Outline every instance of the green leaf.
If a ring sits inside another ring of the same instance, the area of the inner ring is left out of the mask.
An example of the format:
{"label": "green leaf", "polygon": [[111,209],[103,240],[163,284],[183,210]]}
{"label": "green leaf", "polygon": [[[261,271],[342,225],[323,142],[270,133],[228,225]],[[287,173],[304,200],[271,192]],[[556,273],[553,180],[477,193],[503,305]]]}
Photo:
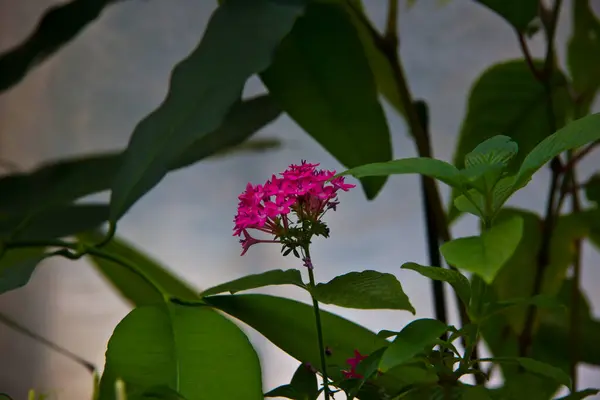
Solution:
{"label": "green leaf", "polygon": [[[113,182],[123,159],[122,153],[106,153],[73,158],[42,165],[31,173],[11,175],[0,177],[0,192],[5,193],[0,198],[0,218],[18,214],[25,214],[53,206],[72,202],[80,198],[109,189]],[[227,118],[220,128],[197,140],[168,167],[173,170],[189,166],[223,149],[238,145],[263,126],[273,121],[281,112],[270,96],[263,95],[242,102],[233,106]]]}
{"label": "green leaf", "polygon": [[552,159],[565,151],[575,149],[597,140],[600,140],[600,113],[596,113],[582,118],[572,122],[545,139],[536,146],[527,156],[520,167],[512,190],[513,192],[525,186],[536,172],[543,166]]}
{"label": "green leaf", "polygon": [[597,206],[600,206],[600,173],[595,173],[586,183],[585,188],[585,192],[587,200],[597,204]]}
{"label": "green leaf", "polygon": [[80,205],[75,205],[54,207],[46,209],[38,213],[34,213],[28,216],[23,215],[5,219],[0,219],[0,237],[9,237],[13,240],[30,241],[45,240],[70,236],[74,234],[96,228],[107,220],[108,214],[108,206],[101,204],[84,204]]}
{"label": "green leaf", "polygon": [[264,398],[271,397],[286,398],[295,400],[302,399],[302,394],[290,384],[285,384],[287,385],[282,385],[264,394]]}
{"label": "green leaf", "polygon": [[159,385],[151,388],[145,391],[139,396],[130,397],[126,400],[188,400],[177,392],[173,390],[167,386],[163,385]]}
{"label": "green leaf", "polygon": [[213,159],[226,158],[227,156],[248,153],[263,153],[277,149],[282,147],[282,141],[276,138],[259,138],[255,139],[250,139],[238,145],[218,151],[209,158]]}
{"label": "green leaf", "polygon": [[319,390],[316,373],[314,371],[310,366],[305,364],[301,364],[297,369],[292,377],[291,384],[300,394],[299,400],[316,400],[319,394]]}
{"label": "green leaf", "polygon": [[273,285],[295,285],[302,288],[306,288],[302,280],[300,271],[296,269],[290,269],[288,270],[273,270],[258,274],[248,275],[238,279],[204,290],[201,295],[206,296],[227,292],[233,294],[237,292],[247,290]]}
{"label": "green leaf", "polygon": [[[290,117],[341,163],[350,168],[368,163],[387,161],[392,158],[391,141],[386,119],[378,98],[377,87],[368,61],[364,54],[361,39],[347,11],[338,4],[327,1],[314,1],[309,3],[305,15],[299,18],[290,34],[285,38],[276,53],[274,63],[260,75],[266,87]],[[368,199],[374,198],[385,183],[386,178],[371,178],[361,181]]]}
{"label": "green leaf", "polygon": [[486,283],[491,283],[497,274],[510,258],[516,249],[522,236],[523,230],[523,219],[515,217],[492,226],[488,231],[483,232],[480,236],[475,236],[457,239],[443,244],[440,248],[441,253],[449,264],[458,268],[474,273],[483,278]]}
{"label": "green leaf", "polygon": [[[118,324],[108,344],[105,370],[100,385],[100,400],[114,399],[114,382],[118,376],[126,383],[127,394],[131,396],[141,393],[158,385],[163,385],[179,393],[189,400],[199,400],[262,399],[260,364],[257,355],[247,338],[235,324],[208,307],[184,307],[172,304],[164,306],[144,306],[133,310]],[[228,384],[223,385],[223,377],[227,377]]]}
{"label": "green leaf", "polygon": [[[125,241],[115,237],[102,248],[106,252],[129,261],[147,276],[160,285],[165,293],[183,300],[196,301],[200,300],[199,291],[193,288],[187,283],[166,268]],[[96,269],[131,305],[136,306],[163,304],[164,300],[163,294],[136,273],[116,263],[103,258],[88,254],[87,257]],[[90,232],[78,235],[78,239],[84,243],[97,243],[105,236],[100,232]]]}
{"label": "green leaf", "polygon": [[34,32],[30,34],[24,42],[0,55],[0,92],[5,91],[22,80],[34,68],[73,39],[89,24],[99,17],[105,7],[117,2],[116,0],[91,1],[87,0],[72,0],[70,2],[50,7],[41,18]]}
{"label": "green leaf", "polygon": [[343,307],[362,309],[389,309],[406,310],[415,314],[415,311],[408,298],[404,292],[401,284],[394,275],[387,273],[383,273],[368,270],[360,272],[351,272],[347,274],[336,277],[327,283],[318,284],[312,291],[314,297],[319,301],[326,304],[331,304]]}
{"label": "green leaf", "polygon": [[464,162],[466,168],[472,168],[481,165],[491,165],[500,164],[504,166],[507,166],[512,158],[518,153],[518,145],[510,137],[502,135],[497,135],[486,140],[475,147],[470,153],[466,154]]}
{"label": "green leaf", "polygon": [[481,361],[488,361],[498,363],[517,363],[526,370],[535,374],[550,378],[570,389],[571,387],[571,379],[565,372],[560,369],[543,362],[529,358],[521,357],[495,357],[493,358],[481,359]]}
{"label": "green leaf", "polygon": [[564,310],[564,305],[554,297],[545,295],[536,295],[536,296],[525,298],[517,298],[508,300],[498,301],[490,304],[486,312],[486,314],[480,317],[480,321],[494,314],[508,310],[515,307],[521,307],[533,305],[539,308],[560,308]]}
{"label": "green leaf", "polygon": [[44,253],[45,248],[19,248],[6,250],[0,259],[0,294],[19,288],[26,285],[38,264],[49,255]]}
{"label": "green leaf", "polygon": [[462,188],[462,178],[458,169],[452,165],[441,160],[429,158],[421,157],[419,158],[410,158],[395,160],[387,162],[362,165],[358,167],[350,169],[339,174],[339,176],[346,175],[351,175],[357,178],[372,176],[386,176],[400,174],[420,174],[434,178],[450,186],[458,188]]}
{"label": "green leaf", "polygon": [[225,120],[230,109],[239,99],[247,79],[252,75],[266,69],[272,61],[272,55],[282,39],[291,29],[296,19],[304,10],[304,2],[296,0],[281,1],[263,0],[229,0],[216,9],[208,24],[201,42],[191,54],[174,68],[171,78],[169,92],[161,106],[139,123],[133,132],[121,166],[112,187],[110,220],[114,223],[128,210],[130,206],[164,177],[171,166],[191,144],[200,138],[219,128]]}
{"label": "green leaf", "polygon": [[479,3],[487,7],[497,13],[516,29],[518,31],[524,34],[531,22],[537,17],[538,11],[538,0],[475,0]]}
{"label": "green leaf", "polygon": [[[506,135],[518,144],[519,153],[514,156],[509,166],[509,172],[515,172],[528,153],[541,141],[553,132],[548,120],[546,93],[543,85],[534,77],[525,61],[520,59],[497,64],[485,70],[471,88],[467,108],[467,113],[462,125],[453,161],[458,168],[463,168],[465,156],[483,142],[497,135]],[[556,126],[561,127],[565,124],[567,111],[571,103],[566,87],[566,79],[560,71],[556,71],[552,81],[556,122]],[[543,61],[534,61],[536,68],[542,68]],[[452,200],[458,196],[459,192],[455,190],[452,195]],[[455,211],[451,213],[455,220],[460,214]],[[504,0],[497,3],[509,3]]]}
{"label": "green leaf", "polygon": [[396,338],[388,348],[383,355],[379,367],[382,372],[385,372],[408,361],[426,348],[430,348],[439,337],[447,330],[447,326],[438,320],[430,319],[418,319],[405,326],[398,334]]}
{"label": "green leaf", "polygon": [[471,290],[469,280],[463,275],[460,272],[444,268],[423,266],[415,263],[410,262],[402,265],[401,268],[413,270],[428,278],[439,281],[447,282],[452,286],[459,297],[466,306],[469,305],[471,294]]}
{"label": "green leaf", "polygon": [[493,400],[489,393],[487,388],[480,386],[471,386],[465,385],[461,386],[462,394],[461,400]]}
{"label": "green leaf", "polygon": [[580,115],[584,115],[588,113],[600,86],[600,22],[593,12],[591,5],[591,0],[572,0],[573,33],[569,41],[567,49],[567,62],[572,78],[572,85],[578,97],[580,111]]}
{"label": "green leaf", "polygon": [[558,400],[578,400],[582,399],[598,394],[600,391],[599,389],[593,389],[589,388],[581,391],[575,392],[563,397],[555,399]]}
{"label": "green leaf", "polygon": [[[320,360],[313,308],[306,304],[289,299],[259,294],[208,296],[205,301],[248,325],[256,330],[275,345],[297,360],[311,364],[315,368],[320,371]],[[331,355],[327,359],[328,365],[337,365],[340,370],[347,367],[346,360],[354,355],[354,350],[358,350],[364,356],[390,344],[389,342],[362,326],[331,313],[321,310],[321,317],[325,346],[331,350]],[[401,388],[402,383],[397,375],[391,372],[380,377],[377,384],[388,392],[393,393]],[[335,369],[328,371],[330,375],[335,374]]]}

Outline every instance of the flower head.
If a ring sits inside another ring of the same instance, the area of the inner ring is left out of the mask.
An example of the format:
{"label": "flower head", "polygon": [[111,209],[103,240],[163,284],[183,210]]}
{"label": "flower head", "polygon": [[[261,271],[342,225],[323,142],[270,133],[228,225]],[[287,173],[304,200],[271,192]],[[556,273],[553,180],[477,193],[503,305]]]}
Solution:
{"label": "flower head", "polygon": [[[248,183],[244,192],[240,194],[237,213],[234,219],[234,236],[245,236],[241,241],[243,249],[242,255],[254,244],[262,242],[275,242],[283,244],[285,248],[297,254],[295,248],[307,244],[313,235],[328,236],[328,229],[322,220],[323,214],[330,209],[335,211],[338,204],[337,195],[338,190],[347,191],[356,185],[344,183],[344,177],[335,177],[335,171],[316,169],[320,164],[313,164],[303,161],[298,165],[292,164],[278,176],[274,175],[263,185],[253,185]],[[253,237],[247,232],[250,228],[273,236],[275,240],[260,240]]]}
{"label": "flower head", "polygon": [[360,354],[358,350],[354,350],[354,357],[347,359],[346,362],[351,367],[350,370],[342,370],[343,375],[346,379],[350,379],[354,378],[358,379],[362,379],[363,377],[362,375],[357,373],[356,370],[360,362],[367,358],[368,356]]}

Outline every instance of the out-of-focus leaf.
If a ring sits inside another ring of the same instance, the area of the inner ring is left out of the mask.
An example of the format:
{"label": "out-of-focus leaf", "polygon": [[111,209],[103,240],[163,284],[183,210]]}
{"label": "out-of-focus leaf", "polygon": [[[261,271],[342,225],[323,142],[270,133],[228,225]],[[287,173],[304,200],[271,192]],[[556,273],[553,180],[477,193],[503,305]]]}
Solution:
{"label": "out-of-focus leaf", "polygon": [[536,17],[538,13],[538,0],[477,0],[475,1],[487,7],[497,13],[516,29],[518,31],[522,33],[526,32],[530,24]]}
{"label": "out-of-focus leaf", "polygon": [[572,85],[578,96],[580,115],[584,115],[589,112],[589,109],[600,87],[600,20],[595,16],[591,6],[591,0],[572,0],[573,33],[568,44],[567,61],[572,78]]}
{"label": "out-of-focus leaf", "polygon": [[300,271],[295,269],[290,269],[288,270],[273,270],[258,274],[248,275],[238,279],[218,285],[203,291],[201,295],[206,296],[213,295],[225,292],[229,292],[233,294],[237,292],[247,290],[274,285],[285,285],[289,284],[304,288],[306,288],[302,280]]}
{"label": "out-of-focus leaf", "polygon": [[48,9],[43,16],[34,32],[21,44],[0,55],[0,93],[18,83],[34,68],[74,38],[89,24],[99,17],[104,8],[119,0],[73,0],[67,3],[56,5]]}
{"label": "out-of-focus leaf", "polygon": [[[115,399],[114,383],[118,377],[125,382],[128,396],[134,397],[160,385],[169,388],[189,400],[200,400],[263,399],[260,364],[256,352],[242,331],[232,322],[209,307],[185,307],[172,304],[139,307],[129,313],[117,326],[108,344],[105,369],[100,384],[100,400]],[[223,386],[223,376],[227,376],[228,384]]]}
{"label": "out-of-focus leaf", "polygon": [[292,28],[297,17],[303,13],[305,2],[298,0],[275,1],[271,0],[228,0],[216,9],[207,25],[203,38],[189,56],[178,64],[173,70],[168,93],[162,104],[136,126],[124,155],[123,161],[112,185],[110,219],[113,225],[136,201],[159,182],[186,149],[199,139],[220,128],[226,120],[232,106],[238,102],[247,79],[252,75],[266,69],[271,63],[274,52],[283,38]]}
{"label": "out-of-focus leaf", "polygon": [[[305,15],[298,19],[291,32],[283,41],[276,53],[274,62],[261,76],[270,93],[290,116],[310,135],[338,160],[349,168],[368,163],[387,161],[392,157],[391,141],[386,119],[378,99],[377,87],[368,61],[363,51],[360,37],[347,11],[334,2],[326,1],[314,1],[309,3]],[[368,199],[374,198],[387,179],[380,177],[361,180]]]}
{"label": "out-of-focus leaf", "polygon": [[[125,241],[115,237],[102,248],[109,254],[115,255],[126,260],[131,263],[146,276],[159,285],[165,293],[183,300],[194,301],[200,300],[199,290],[194,289],[187,283],[166,268]],[[99,273],[131,304],[138,307],[146,305],[163,304],[164,300],[163,294],[139,275],[127,268],[112,261],[93,255],[88,254],[87,256]],[[84,243],[98,243],[105,236],[100,232],[90,232],[78,235],[78,239]]]}
{"label": "out-of-focus leaf", "polygon": [[49,256],[44,253],[44,248],[39,247],[35,248],[22,248],[6,250],[0,259],[0,294],[19,288],[27,284],[36,267],[45,258]]}
{"label": "out-of-focus leaf", "polygon": [[471,294],[471,290],[469,280],[463,275],[460,272],[444,268],[423,266],[410,262],[402,265],[401,268],[413,270],[426,277],[434,280],[443,281],[449,283],[466,306],[469,305]]}
{"label": "out-of-focus leaf", "polygon": [[258,138],[256,139],[251,139],[238,145],[220,151],[209,157],[212,159],[216,159],[223,158],[228,156],[249,153],[263,153],[279,149],[282,145],[281,139],[273,138]]}
{"label": "out-of-focus leaf", "polygon": [[555,399],[556,400],[579,400],[598,394],[600,391],[599,389],[586,389],[581,391],[575,392],[563,397]]}
{"label": "out-of-focus leaf", "polygon": [[600,173],[596,173],[589,179],[585,186],[585,190],[586,198],[591,202],[595,202],[600,208]]}
{"label": "out-of-focus leaf", "polygon": [[[68,159],[42,165],[31,173],[11,175],[0,177],[0,190],[4,195],[0,197],[0,217],[23,214],[61,204],[70,203],[82,197],[109,189],[123,160],[122,153],[106,153]],[[209,134],[197,140],[169,166],[171,171],[188,166],[208,157],[221,149],[238,145],[281,114],[281,110],[268,95],[261,95],[234,105],[221,127]]]}
{"label": "out-of-focus leaf", "polygon": [[335,305],[343,307],[362,309],[389,309],[406,310],[415,314],[415,311],[408,298],[404,292],[401,284],[394,275],[387,273],[383,273],[368,270],[360,272],[351,272],[347,274],[339,276],[326,283],[320,283],[313,290],[313,296],[322,303]]}
{"label": "out-of-focus leaf", "polygon": [[493,357],[495,358],[485,359],[487,361],[491,361],[497,363],[517,363],[526,370],[535,374],[547,377],[565,386],[570,389],[571,387],[571,380],[567,374],[560,369],[546,363],[529,358],[523,357]]}

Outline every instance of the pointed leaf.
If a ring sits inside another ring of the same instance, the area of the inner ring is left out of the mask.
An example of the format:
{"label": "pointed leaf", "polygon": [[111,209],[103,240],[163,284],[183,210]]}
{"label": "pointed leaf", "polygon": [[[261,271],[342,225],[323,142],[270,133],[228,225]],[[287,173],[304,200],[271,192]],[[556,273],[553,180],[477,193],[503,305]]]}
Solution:
{"label": "pointed leaf", "polygon": [[[122,239],[114,237],[109,243],[103,246],[103,250],[126,260],[130,262],[159,285],[165,293],[183,300],[196,301],[201,299],[199,292],[172,272]],[[88,259],[101,275],[131,304],[135,306],[140,306],[158,304],[164,304],[163,294],[137,274],[117,263],[93,255],[87,254]],[[90,232],[78,235],[78,239],[84,243],[97,243],[105,236],[100,232]]]}
{"label": "pointed leaf", "polygon": [[[172,304],[160,306],[144,306],[133,310],[117,326],[108,344],[105,370],[100,385],[100,400],[114,399],[114,383],[118,376],[125,382],[128,395],[132,396],[162,384],[179,393],[188,400],[199,400],[262,399],[261,375],[258,357],[245,335],[235,324],[208,307],[184,307]],[[228,385],[222,385],[222,376],[228,376]]]}
{"label": "pointed leaf", "polygon": [[536,17],[538,13],[538,0],[475,0],[479,3],[487,7],[497,13],[516,29],[519,32],[524,33],[527,29],[529,25]]}
{"label": "pointed leaf", "polygon": [[233,294],[237,292],[247,290],[273,285],[286,285],[288,284],[295,285],[302,288],[306,288],[302,280],[300,271],[295,269],[291,269],[287,270],[273,270],[258,274],[248,275],[238,279],[209,288],[202,292],[202,297],[227,292]]}
{"label": "pointed leaf", "polygon": [[300,395],[299,400],[317,400],[319,393],[319,388],[316,374],[310,365],[302,364],[296,369],[291,381],[291,385],[297,390]]}
{"label": "pointed leaf", "polygon": [[457,239],[443,244],[440,248],[441,253],[449,264],[456,267],[476,274],[485,280],[488,284],[492,282],[499,271],[511,257],[517,247],[522,236],[523,228],[523,220],[517,216],[508,220],[495,225],[487,231],[483,232],[480,236],[475,236]]}
{"label": "pointed leaf", "polygon": [[[105,153],[67,159],[42,165],[29,174],[17,174],[0,177],[0,192],[5,193],[0,198],[0,216],[24,214],[53,206],[72,202],[80,198],[109,189],[113,182],[123,158],[122,153]],[[281,112],[269,95],[262,95],[242,102],[233,106],[226,120],[220,128],[197,140],[169,166],[170,170],[186,167],[214,154],[221,149],[226,149],[239,144],[252,135],[259,129],[274,120]]]}
{"label": "pointed leaf", "polygon": [[471,290],[469,280],[463,275],[460,272],[439,267],[432,267],[424,266],[410,262],[402,265],[401,268],[413,270],[428,278],[449,283],[454,289],[459,297],[467,307],[469,305],[471,294]]}
{"label": "pointed leaf", "polygon": [[478,165],[488,165],[501,164],[506,166],[510,161],[518,152],[518,145],[510,137],[502,135],[497,135],[486,140],[475,147],[470,153],[466,154],[464,162],[466,169]]}
{"label": "pointed leaf", "polygon": [[19,288],[26,285],[38,264],[50,255],[44,253],[45,248],[20,248],[6,250],[0,259],[0,294]]}
{"label": "pointed leaf", "polygon": [[499,363],[517,363],[526,370],[535,374],[550,378],[570,389],[571,387],[571,380],[567,374],[560,369],[543,362],[538,361],[530,358],[520,357],[497,357],[493,358],[481,359],[483,361],[489,361]]}
{"label": "pointed leaf", "polygon": [[301,394],[290,384],[285,384],[287,385],[282,385],[264,394],[264,398],[274,397],[291,399],[298,400],[302,400]]}
{"label": "pointed leaf", "polygon": [[323,283],[316,285],[312,292],[314,297],[319,301],[326,304],[331,304],[343,307],[362,309],[389,309],[408,310],[414,314],[415,311],[408,298],[404,292],[401,284],[394,275],[387,273],[383,273],[368,270],[361,272],[353,272],[336,277],[327,283]]}
{"label": "pointed leaf", "polygon": [[[368,163],[386,161],[392,158],[390,136],[385,115],[379,102],[376,84],[368,61],[363,51],[360,37],[347,11],[338,4],[326,1],[314,1],[309,3],[305,15],[298,19],[293,29],[277,50],[273,64],[260,75],[264,84],[289,116],[341,163],[349,168]],[[386,178],[371,178],[361,181],[368,199],[374,198],[385,182]]]}
{"label": "pointed leaf", "polygon": [[591,389],[586,389],[581,391],[572,393],[566,396],[559,398],[555,399],[558,400],[580,400],[597,394],[600,393],[600,389],[593,389],[589,388]]}
{"label": "pointed leaf", "polygon": [[418,319],[405,326],[398,334],[396,338],[383,355],[379,366],[381,371],[385,372],[390,369],[406,362],[426,348],[431,348],[439,337],[447,330],[447,326],[438,320],[430,319]]}
{"label": "pointed leaf", "polygon": [[337,175],[351,175],[357,178],[372,176],[384,176],[400,174],[419,174],[431,177],[441,181],[450,186],[458,188],[462,187],[462,182],[461,175],[458,169],[452,165],[441,160],[424,158],[411,158],[395,160],[389,162],[368,164],[353,168],[343,172]]}
{"label": "pointed leaf", "polygon": [[201,42],[191,54],[174,68],[167,97],[161,106],[138,124],[132,135],[121,166],[112,187],[110,220],[114,223],[129,209],[133,203],[162,179],[172,165],[191,144],[221,126],[234,104],[238,101],[246,81],[250,76],[267,68],[271,62],[272,55],[282,39],[291,29],[296,19],[304,10],[304,2],[296,0],[283,1],[263,0],[230,0],[225,2],[213,13]]}

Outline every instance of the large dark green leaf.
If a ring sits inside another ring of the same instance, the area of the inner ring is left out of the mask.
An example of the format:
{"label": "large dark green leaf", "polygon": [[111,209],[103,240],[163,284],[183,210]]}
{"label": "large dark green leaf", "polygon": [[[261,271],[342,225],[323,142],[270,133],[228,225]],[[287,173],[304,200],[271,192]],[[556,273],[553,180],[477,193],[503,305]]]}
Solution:
{"label": "large dark green leaf", "polygon": [[248,290],[271,285],[285,285],[289,284],[304,288],[306,287],[303,282],[300,271],[295,269],[290,269],[288,270],[273,270],[258,274],[248,275],[241,278],[212,287],[203,291],[201,296],[207,296],[227,292],[233,294],[240,291]]}
{"label": "large dark green leaf", "polygon": [[524,33],[527,29],[529,25],[537,15],[538,11],[538,0],[475,0],[479,3],[486,6],[501,16],[518,31]]}
{"label": "large dark green leaf", "polygon": [[[315,369],[320,370],[320,358],[313,309],[309,305],[285,298],[257,294],[237,295],[208,296],[205,300],[217,308],[251,326],[274,344],[299,361],[310,363]],[[390,344],[384,339],[379,337],[371,331],[359,325],[329,312],[321,311],[321,316],[325,346],[329,348],[331,354],[327,359],[329,376],[342,378],[340,370],[348,368],[346,360],[354,355],[354,350],[358,350],[364,356]],[[395,375],[394,370],[378,378],[378,385],[392,393],[401,388],[404,383],[399,372]]]}
{"label": "large dark green leaf", "polygon": [[[165,293],[183,300],[194,301],[200,300],[199,292],[166,268],[121,239],[115,237],[102,248],[106,252],[126,260],[132,264],[146,276],[151,278],[153,282],[156,282]],[[163,294],[139,275],[124,266],[97,256],[87,254],[87,256],[98,271],[131,305],[139,306],[165,303]],[[103,238],[103,234],[99,232],[90,232],[78,235],[79,240],[84,243],[97,243]]]}
{"label": "large dark green leaf", "polygon": [[401,284],[394,275],[387,273],[383,273],[368,270],[360,272],[351,272],[347,274],[339,276],[326,283],[318,284],[313,290],[313,296],[322,303],[335,305],[343,307],[362,309],[387,309],[408,310],[414,314],[415,310],[404,292]]}
{"label": "large dark green leaf", "polygon": [[570,72],[573,80],[572,85],[579,99],[580,115],[584,115],[588,112],[591,105],[600,86],[600,20],[595,16],[591,6],[591,0],[572,0],[573,32],[568,44],[567,60]]}
{"label": "large dark green leaf", "polygon": [[46,209],[38,213],[4,219],[0,219],[0,237],[6,237],[10,236],[12,240],[44,240],[69,236],[77,233],[96,228],[107,220],[108,214],[108,205],[88,204],[86,205],[75,205],[54,207]]}
{"label": "large dark green leaf", "polygon": [[316,374],[310,365],[302,363],[296,370],[290,384],[283,385],[272,390],[265,394],[265,397],[283,397],[296,400],[317,400],[319,393],[319,389]]}
{"label": "large dark green leaf", "polygon": [[493,357],[495,358],[483,359],[482,360],[498,363],[516,363],[529,372],[549,378],[571,389],[571,380],[567,374],[560,369],[546,363],[529,358],[523,357]]}
{"label": "large dark green leaf", "polygon": [[0,92],[4,91],[21,81],[31,69],[38,65],[74,38],[90,23],[99,17],[104,8],[118,0],[73,0],[73,1],[51,7],[42,17],[36,29],[23,43],[0,55]]}
{"label": "large dark green leaf", "polygon": [[449,264],[456,267],[476,274],[485,280],[488,284],[492,282],[497,274],[510,258],[518,246],[523,233],[523,220],[518,217],[514,217],[496,224],[488,230],[483,232],[480,236],[475,236],[456,239],[442,245],[440,248],[441,253]]}
{"label": "large dark green leaf", "polygon": [[273,53],[282,39],[291,29],[296,19],[304,10],[304,2],[297,0],[282,1],[266,0],[229,0],[218,7],[211,17],[201,42],[191,54],[174,68],[167,97],[159,107],[137,125],[132,135],[121,166],[112,186],[110,219],[113,224],[142,196],[162,179],[183,152],[197,140],[218,129],[226,119],[229,110],[240,97],[246,81],[250,76],[264,70],[270,65]]}
{"label": "large dark green leaf", "polygon": [[[514,60],[494,65],[485,71],[471,88],[467,108],[467,114],[463,122],[453,162],[457,167],[464,168],[464,157],[482,142],[496,135],[506,135],[518,144],[519,153],[512,160],[509,170],[515,171],[528,153],[541,141],[552,133],[552,126],[548,120],[546,93],[543,85],[535,78],[524,60]],[[565,124],[567,110],[570,100],[565,85],[566,79],[561,72],[557,71],[552,80],[556,122],[556,126],[561,127]],[[451,216],[455,218],[460,214],[454,209]],[[535,65],[541,69],[542,63],[535,61]],[[457,196],[458,192],[454,190],[452,198]]]}
{"label": "large dark green leaf", "polygon": [[402,265],[401,268],[413,270],[426,277],[435,280],[449,283],[453,288],[463,303],[467,306],[469,305],[471,296],[471,289],[469,280],[463,275],[457,271],[439,267],[424,266],[410,262]]}
{"label": "large dark green leaf", "polygon": [[44,252],[45,248],[32,248],[12,249],[6,250],[0,259],[0,295],[5,292],[19,288],[27,284],[36,267],[46,256]]}
{"label": "large dark green leaf", "polygon": [[[326,1],[313,1],[307,8],[306,14],[297,21],[292,31],[277,50],[274,62],[261,76],[270,93],[294,120],[341,163],[350,168],[363,164],[390,160],[392,155],[390,137],[385,116],[379,103],[377,89],[369,63],[363,52],[361,40],[346,10],[337,4]],[[362,181],[367,198],[374,198],[385,182],[385,178],[370,178]]]}
{"label": "large dark green leaf", "polygon": [[[169,304],[136,308],[118,324],[107,346],[105,371],[100,384],[100,400],[115,399],[114,382],[119,377],[125,382],[128,395],[134,396],[162,384],[189,400],[200,400],[263,399],[260,365],[256,352],[242,331],[232,322],[209,307],[186,307]],[[226,376],[227,384],[223,383]]]}
{"label": "large dark green leaf", "polygon": [[[69,159],[43,165],[30,173],[5,176],[0,178],[0,192],[4,193],[0,198],[0,217],[18,214],[25,214],[52,206],[71,202],[82,197],[109,189],[123,160],[122,153],[107,153]],[[210,156],[221,150],[233,147],[241,143],[265,125],[273,121],[281,113],[280,109],[272,100],[270,96],[262,95],[234,105],[223,124],[215,131],[197,140],[168,167],[172,170],[183,168]]]}

